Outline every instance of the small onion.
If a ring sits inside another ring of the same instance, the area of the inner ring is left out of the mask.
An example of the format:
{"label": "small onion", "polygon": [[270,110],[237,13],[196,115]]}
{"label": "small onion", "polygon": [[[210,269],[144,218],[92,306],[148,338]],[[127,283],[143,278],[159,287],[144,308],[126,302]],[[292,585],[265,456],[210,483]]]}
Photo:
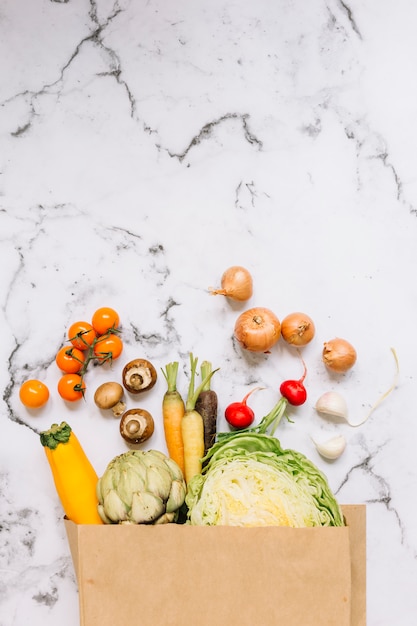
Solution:
{"label": "small onion", "polygon": [[221,289],[215,289],[211,287],[209,289],[210,295],[223,295],[233,300],[240,301],[245,301],[249,300],[253,293],[253,282],[252,277],[248,270],[241,266],[232,266],[223,273],[221,280]]}
{"label": "small onion", "polygon": [[281,330],[282,338],[289,344],[300,347],[304,346],[312,340],[315,334],[315,326],[312,319],[304,313],[299,312],[295,312],[286,316],[281,323]]}
{"label": "small onion", "polygon": [[254,352],[268,352],[273,345],[279,340],[281,333],[281,327],[280,322],[274,313],[268,309],[263,307],[256,307],[245,311],[240,315],[236,321],[234,331],[234,335],[237,340],[244,349]]}
{"label": "small onion", "polygon": [[322,359],[326,367],[330,370],[340,373],[345,372],[352,368],[356,361],[357,355],[355,348],[346,340],[340,338],[336,338],[324,343],[322,355]]}

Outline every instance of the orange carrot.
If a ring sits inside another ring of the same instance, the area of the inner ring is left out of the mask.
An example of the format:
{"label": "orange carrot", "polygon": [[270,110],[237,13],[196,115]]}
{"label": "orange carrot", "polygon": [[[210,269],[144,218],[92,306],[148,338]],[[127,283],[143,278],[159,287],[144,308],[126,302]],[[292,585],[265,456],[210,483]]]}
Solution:
{"label": "orange carrot", "polygon": [[195,378],[198,359],[193,357],[190,353],[191,374],[187,399],[185,407],[185,413],[182,419],[181,425],[184,448],[184,454],[185,480],[187,485],[194,476],[201,473],[202,467],[202,459],[204,455],[204,425],[203,418],[199,412],[195,410],[196,402],[202,390],[207,384],[217,369],[210,372],[204,379],[199,387],[195,391]]}
{"label": "orange carrot", "polygon": [[178,362],[173,362],[166,365],[166,368],[162,372],[167,382],[168,389],[164,395],[162,405],[162,410],[165,439],[169,457],[178,464],[181,469],[183,474],[185,473],[184,462],[184,448],[182,435],[181,424],[185,411],[185,407],[183,399],[177,389],[177,384]]}

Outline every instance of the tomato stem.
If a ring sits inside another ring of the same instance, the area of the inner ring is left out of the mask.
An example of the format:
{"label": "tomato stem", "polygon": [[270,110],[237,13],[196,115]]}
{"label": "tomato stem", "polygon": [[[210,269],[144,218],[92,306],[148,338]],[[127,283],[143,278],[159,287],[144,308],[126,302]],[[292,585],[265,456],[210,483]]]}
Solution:
{"label": "tomato stem", "polygon": [[83,335],[90,331],[81,331],[75,335],[75,337],[69,339],[70,342],[74,339],[79,339],[87,346],[85,359],[82,361],[72,354],[73,347],[70,348],[65,352],[83,365],[78,373],[81,378],[81,382],[74,387],[74,391],[80,391],[84,397],[85,389],[83,386],[83,381],[89,365],[91,361],[97,361],[99,365],[103,365],[106,361],[112,362],[113,358],[113,352],[101,352],[97,355],[94,351],[95,346],[104,339],[106,339],[113,334],[120,334],[119,330],[112,327],[102,335],[96,336],[90,345],[82,336]]}

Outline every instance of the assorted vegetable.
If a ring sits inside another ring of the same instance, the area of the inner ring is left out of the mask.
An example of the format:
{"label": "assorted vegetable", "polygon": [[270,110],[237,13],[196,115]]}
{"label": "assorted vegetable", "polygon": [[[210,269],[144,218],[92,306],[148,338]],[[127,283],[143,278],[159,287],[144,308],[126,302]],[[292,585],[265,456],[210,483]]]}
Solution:
{"label": "assorted vegetable", "polygon": [[211,387],[211,379],[209,376],[212,371],[212,364],[208,361],[203,361],[200,369],[201,375],[201,379],[208,382],[204,385],[203,385],[196,401],[195,410],[203,417],[204,437],[204,453],[205,455],[215,441],[217,429],[217,421],[218,399],[217,394]]}
{"label": "assorted vegetable", "polygon": [[86,392],[85,375],[91,362],[101,365],[105,363],[111,363],[120,356],[123,350],[123,342],[119,335],[119,316],[115,310],[108,307],[101,307],[95,311],[92,317],[92,323],[84,321],[77,321],[70,326],[67,334],[70,345],[61,347],[56,356],[55,360],[58,367],[63,373],[57,387],[59,395],[68,402],[75,402],[83,398]]}
{"label": "assorted vegetable", "polygon": [[167,383],[167,390],[163,396],[162,407],[163,425],[166,444],[169,456],[178,464],[183,474],[185,473],[184,462],[184,448],[181,425],[185,412],[185,405],[182,397],[177,388],[177,376],[179,363],[177,361],[166,364],[165,370],[162,371]]}
{"label": "assorted vegetable", "polygon": [[336,417],[341,418],[349,424],[349,426],[356,427],[363,425],[368,420],[370,416],[375,410],[388,396],[395,388],[397,384],[399,375],[399,367],[398,358],[395,350],[391,348],[392,353],[395,361],[396,369],[393,381],[391,385],[387,391],[383,393],[370,409],[363,419],[356,423],[350,422],[348,418],[348,408],[345,400],[339,393],[332,391],[324,393],[317,401],[315,407],[317,412],[325,416]]}
{"label": "assorted vegetable", "polygon": [[97,335],[104,335],[110,332],[110,331],[114,332],[118,328],[120,323],[119,314],[113,309],[109,307],[101,307],[95,311],[92,317],[91,323]]}
{"label": "assorted vegetable", "polygon": [[83,398],[86,388],[84,380],[80,374],[64,374],[58,382],[57,388],[58,392],[62,399],[69,402],[75,402]]}
{"label": "assorted vegetable", "polygon": [[355,349],[346,339],[336,338],[324,343],[322,354],[322,359],[325,365],[328,369],[338,373],[345,373],[353,367],[357,359],[357,354]]}
{"label": "assorted vegetable", "polygon": [[341,434],[333,437],[323,442],[320,442],[312,438],[312,440],[316,448],[320,455],[327,459],[332,460],[339,458],[344,451],[346,447],[346,441],[345,437]]}
{"label": "assorted vegetable", "polygon": [[315,326],[313,320],[307,315],[304,313],[296,312],[288,315],[281,321],[281,334],[283,339],[289,344],[299,347],[307,345],[315,337]]}
{"label": "assorted vegetable", "polygon": [[[244,350],[268,354],[281,337],[285,343],[297,349],[304,369],[301,378],[284,380],[279,386],[280,398],[270,412],[256,426],[254,410],[247,403],[252,394],[264,387],[256,387],[248,391],[241,402],[231,402],[224,411],[229,432],[217,432],[218,396],[211,386],[214,371],[211,362],[203,361],[200,368],[201,382],[196,384],[198,359],[190,353],[190,371],[188,389],[185,403],[177,387],[179,361],[170,362],[161,370],[168,385],[162,401],[162,417],[167,455],[157,450],[130,450],[113,458],[100,479],[67,422],[54,424],[40,436],[65,515],[74,522],[86,524],[105,523],[159,524],[185,521],[192,525],[284,526],[299,527],[344,525],[341,510],[324,474],[304,455],[294,450],[284,449],[274,433],[284,416],[291,422],[286,412],[288,406],[299,407],[307,401],[305,382],[308,371],[300,350],[315,338],[315,323],[307,314],[299,312],[288,314],[281,322],[272,310],[262,307],[253,307],[240,314],[235,321],[234,337]],[[57,385],[59,395],[68,402],[75,402],[84,397],[86,390],[85,375],[91,361],[100,366],[120,357],[124,346],[119,332],[119,314],[108,306],[95,310],[91,322],[77,321],[68,330],[68,345],[61,347],[56,355],[55,361],[62,374]],[[111,411],[119,420],[120,435],[129,446],[138,446],[148,441],[154,433],[155,422],[150,412],[144,408],[126,409],[125,390],[134,395],[152,390],[157,382],[157,371],[147,358],[135,358],[124,365],[120,381],[103,382],[95,391],[94,402],[99,409]],[[396,372],[392,385],[376,402],[363,420],[355,424],[349,422],[347,402],[337,391],[327,391],[318,398],[314,407],[319,415],[344,420],[351,426],[360,426],[396,387],[399,371],[397,355],[392,348],[396,364]],[[210,293],[243,302],[253,295],[252,275],[242,266],[233,266],[224,272],[219,289],[210,288]],[[358,359],[355,348],[344,339],[336,338],[323,344],[322,361],[329,371],[343,373],[352,368]],[[49,399],[49,389],[38,379],[23,382],[19,392],[20,401],[28,408],[41,408]],[[337,460],[345,451],[347,443],[342,433],[323,440],[311,437],[311,441],[319,455],[328,460]]]}
{"label": "assorted vegetable", "polygon": [[35,379],[31,379],[24,382],[21,386],[19,392],[19,398],[23,405],[31,409],[37,409],[45,405],[48,401],[50,396],[48,387],[41,381]]}
{"label": "assorted vegetable", "polygon": [[59,369],[64,373],[78,373],[84,365],[85,355],[83,351],[76,348],[72,346],[71,347],[63,346],[58,352],[56,356],[56,363]]}
{"label": "assorted vegetable", "polygon": [[280,322],[276,315],[269,309],[262,307],[254,307],[240,314],[236,321],[234,329],[234,335],[236,339],[243,348],[249,351],[258,352],[268,352],[280,338],[281,328]]}
{"label": "assorted vegetable", "polygon": [[333,391],[328,391],[321,395],[316,402],[315,408],[317,412],[324,415],[344,419],[342,420],[348,421],[348,407],[345,399],[340,393]]}
{"label": "assorted vegetable", "polygon": [[181,429],[184,448],[184,475],[187,485],[193,476],[201,473],[202,465],[202,459],[204,455],[204,424],[202,416],[195,408],[196,403],[199,396],[217,370],[211,370],[201,383],[199,387],[195,390],[195,379],[198,360],[190,353],[190,379],[187,398],[185,405],[185,412],[181,422]]}
{"label": "assorted vegetable", "polygon": [[247,404],[248,398],[256,391],[263,388],[257,387],[247,393],[241,402],[234,402],[228,405],[225,410],[225,419],[232,428],[237,429],[248,428],[254,422],[255,416],[254,412]]}
{"label": "assorted vegetable", "polygon": [[287,380],[282,382],[280,386],[280,392],[285,399],[293,406],[299,406],[305,403],[307,396],[307,392],[304,383],[303,385],[307,372],[306,367],[303,361],[304,368],[304,372],[302,376],[299,380]]}
{"label": "assorted vegetable", "polygon": [[224,433],[205,457],[202,473],[194,477],[188,484],[186,499],[189,524],[194,525],[272,526],[308,527],[317,526],[344,526],[341,510],[324,474],[302,454],[293,450],[284,450],[273,434],[285,411],[285,403],[280,399],[277,404],[258,426],[234,433]]}
{"label": "assorted vegetable", "polygon": [[158,524],[175,522],[185,498],[186,487],[181,470],[174,461],[159,451],[153,450],[144,451],[138,450],[132,450],[117,456],[110,462],[96,484],[96,492],[98,500],[98,513],[102,521],[107,524],[129,523],[134,524]]}
{"label": "assorted vegetable", "polygon": [[97,337],[93,346],[93,354],[96,361],[100,364],[110,361],[110,362],[120,357],[123,350],[123,343],[120,337],[115,334],[109,334],[107,335]]}
{"label": "assorted vegetable", "polygon": [[155,368],[151,362],[146,359],[138,358],[127,363],[123,368],[122,379],[123,384],[128,391],[133,394],[138,394],[151,389],[155,384],[157,380],[157,373]]}
{"label": "assorted vegetable", "polygon": [[64,511],[67,518],[78,524],[98,524],[102,523],[98,510],[98,502],[96,491],[98,477],[95,470],[86,455],[78,439],[69,425],[65,421],[60,424],[53,424],[50,429],[41,433],[40,438],[41,443],[44,447],[45,453],[51,469],[55,486]]}
{"label": "assorted vegetable", "polygon": [[93,327],[89,322],[79,321],[72,324],[68,330],[68,339],[72,345],[74,347],[82,351],[88,350],[94,343],[97,337],[97,335]]}
{"label": "assorted vegetable", "polygon": [[120,434],[129,444],[141,444],[148,440],[152,435],[154,431],[154,421],[152,416],[146,409],[136,408],[127,411],[123,414],[120,423]]}
{"label": "assorted vegetable", "polygon": [[105,410],[112,410],[114,416],[119,417],[124,413],[126,406],[125,402],[123,401],[124,391],[122,385],[116,382],[105,382],[96,389],[94,396],[94,401],[98,408]]}
{"label": "assorted vegetable", "polygon": [[209,291],[211,295],[222,295],[234,300],[242,302],[251,299],[253,292],[253,280],[249,271],[245,268],[241,266],[232,266],[223,273],[221,280],[221,288],[217,289],[210,287]]}

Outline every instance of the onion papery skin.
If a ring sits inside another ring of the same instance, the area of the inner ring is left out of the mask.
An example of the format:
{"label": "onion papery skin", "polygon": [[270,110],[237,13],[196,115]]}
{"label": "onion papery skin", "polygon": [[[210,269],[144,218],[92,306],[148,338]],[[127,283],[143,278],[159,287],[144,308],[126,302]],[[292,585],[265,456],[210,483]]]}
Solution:
{"label": "onion papery skin", "polygon": [[234,331],[235,338],[244,349],[254,352],[268,352],[277,342],[281,335],[281,325],[279,320],[275,314],[269,309],[262,307],[254,307],[242,313],[236,321]]}
{"label": "onion papery skin", "polygon": [[222,295],[236,301],[241,302],[247,301],[252,297],[253,291],[253,280],[249,271],[245,268],[241,266],[232,266],[223,273],[221,280],[221,289],[209,289],[211,295]]}
{"label": "onion papery skin", "polygon": [[326,342],[325,341],[322,355],[322,359],[326,367],[330,370],[338,373],[342,373],[346,372],[352,368],[356,362],[357,358],[357,354],[355,349],[346,339],[336,338]]}
{"label": "onion papery skin", "polygon": [[299,347],[307,345],[315,337],[315,326],[313,321],[307,314],[300,312],[295,312],[286,316],[281,323],[281,334],[283,339],[289,344]]}

